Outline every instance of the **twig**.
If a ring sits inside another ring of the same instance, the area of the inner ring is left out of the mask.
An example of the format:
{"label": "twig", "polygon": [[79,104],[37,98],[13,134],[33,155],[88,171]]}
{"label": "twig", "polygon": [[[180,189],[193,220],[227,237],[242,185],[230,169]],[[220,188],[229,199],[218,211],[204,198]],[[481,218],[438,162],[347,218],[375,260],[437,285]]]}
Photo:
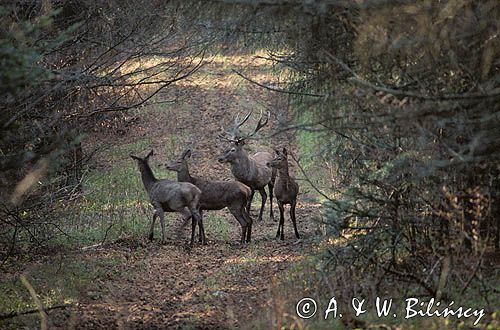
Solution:
{"label": "twig", "polygon": [[260,83],[244,75],[238,71],[234,69],[232,69],[233,72],[244,79],[260,87],[276,92],[288,94],[305,96],[318,97],[324,97],[327,95],[309,93],[286,90],[273,87]]}
{"label": "twig", "polygon": [[435,290],[430,287],[427,283],[413,274],[409,273],[401,272],[394,269],[391,269],[380,264],[372,258],[367,256],[353,245],[349,246],[356,252],[363,257],[368,261],[378,267],[379,267],[387,273],[389,273],[398,276],[402,278],[407,278],[411,279],[424,288],[431,297],[435,297]]}
{"label": "twig", "polygon": [[[204,62],[204,52],[201,58],[198,63],[187,72],[181,75],[178,75],[174,78],[170,80],[164,81],[154,82],[162,85],[155,90],[155,91],[142,100],[132,105],[128,106],[111,106],[106,108],[98,109],[86,114],[78,115],[75,117],[82,118],[88,118],[98,114],[109,112],[115,112],[124,111],[141,106],[142,105],[151,99],[162,90],[168,86],[174,83],[186,78],[195,72],[203,66]],[[177,73],[180,74],[181,72]]]}
{"label": "twig", "polygon": [[299,162],[291,152],[290,154],[295,162],[299,168],[301,172],[304,176],[305,180],[312,186],[314,190],[329,201],[332,202],[334,202],[334,200],[332,199],[324,193],[318,188],[316,186],[309,178],[305,172],[305,171]]}
{"label": "twig", "polygon": [[480,257],[479,255],[478,261],[472,273],[464,286],[461,291],[460,293],[462,296],[467,289],[472,281],[476,276],[477,273],[480,268],[486,248],[487,247],[484,247],[481,252]]}
{"label": "twig", "polygon": [[386,87],[377,86],[363,79],[360,79],[356,77],[352,77],[348,79],[354,83],[368,87],[375,90],[384,92],[395,95],[401,96],[405,96],[417,98],[425,100],[437,101],[444,100],[461,100],[476,99],[491,98],[500,97],[500,90],[495,89],[493,93],[475,93],[453,94],[444,95],[438,96],[426,95],[409,91],[403,91],[390,88]]}
{"label": "twig", "polygon": [[108,227],[105,232],[105,234],[100,244],[99,245],[105,244],[104,243],[106,240],[110,229],[114,226],[114,222],[112,220],[110,224]]}
{"label": "twig", "polygon": [[443,257],[440,257],[435,263],[434,265],[429,272],[429,273],[426,279],[425,280],[426,284],[430,280],[433,273],[436,268],[443,259]]}
{"label": "twig", "polygon": [[348,80],[356,84],[365,86],[377,91],[380,91],[395,95],[412,97],[427,100],[437,101],[442,100],[461,100],[474,99],[491,98],[500,97],[500,88],[494,89],[492,93],[471,93],[457,94],[439,95],[441,96],[426,95],[409,91],[404,91],[382,86],[378,86],[366,80],[359,75],[345,63],[329,52],[324,52],[329,59],[337,64],[347,72],[353,75]]}
{"label": "twig", "polygon": [[94,244],[89,246],[86,246],[79,249],[81,250],[87,250],[98,247],[103,245],[102,241],[101,243]]}
{"label": "twig", "polygon": [[[23,315],[31,314],[39,312],[39,310],[37,309],[33,309],[31,310],[24,311],[5,313],[7,314],[0,314],[0,320],[3,320],[16,317]],[[61,305],[56,305],[49,307],[45,308],[45,311],[68,308],[74,306],[71,304],[59,304]]]}
{"label": "twig", "polygon": [[26,287],[35,303],[37,306],[37,310],[34,312],[38,311],[40,315],[41,320],[40,322],[40,326],[42,330],[47,330],[48,328],[48,321],[46,312],[42,303],[38,297],[34,289],[27,279],[25,275],[21,275],[20,278],[22,284]]}

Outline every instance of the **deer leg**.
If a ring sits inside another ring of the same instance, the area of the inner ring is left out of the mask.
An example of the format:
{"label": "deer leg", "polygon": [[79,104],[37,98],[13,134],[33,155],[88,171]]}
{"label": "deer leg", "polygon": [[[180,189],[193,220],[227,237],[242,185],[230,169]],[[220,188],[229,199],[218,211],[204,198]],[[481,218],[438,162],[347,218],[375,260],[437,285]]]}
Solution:
{"label": "deer leg", "polygon": [[153,240],[154,232],[154,226],[156,219],[157,215],[157,211],[155,209],[153,216],[152,222],[150,228],[148,237],[151,242]]}
{"label": "deer leg", "polygon": [[273,199],[274,187],[277,174],[277,170],[276,168],[272,168],[271,180],[270,181],[268,184],[269,191],[270,197],[270,218],[274,221],[275,221],[273,211]]}
{"label": "deer leg", "polygon": [[[202,218],[199,211],[195,208],[194,207],[190,207],[189,209],[193,217],[196,221],[200,227],[200,235],[202,238],[201,240],[202,244],[207,245],[206,240],[203,223]],[[193,244],[194,240],[194,231],[191,240],[191,245]]]}
{"label": "deer leg", "polygon": [[200,209],[199,213],[200,215],[199,217],[202,228],[202,234],[203,238],[202,239],[202,243],[203,245],[207,245],[206,237],[204,229],[203,218],[201,214],[202,212]]}
{"label": "deer leg", "polygon": [[185,208],[184,207],[180,213],[181,213],[183,218],[183,222],[181,226],[183,229],[185,226],[192,217],[191,213]]}
{"label": "deer leg", "polygon": [[[203,229],[200,225],[199,232],[199,243],[202,243],[202,235],[204,235],[204,227]],[[199,212],[201,218],[203,218],[202,211],[201,209]]]}
{"label": "deer leg", "polygon": [[299,239],[300,237],[297,229],[296,220],[295,210],[296,206],[296,201],[295,201],[291,203],[290,210],[290,216],[293,223],[295,234],[296,238]]}
{"label": "deer leg", "polygon": [[274,221],[275,221],[273,211],[273,196],[274,182],[273,180],[269,182],[268,186],[269,190],[270,202],[270,219]]}
{"label": "deer leg", "polygon": [[229,207],[230,212],[236,219],[239,222],[242,229],[241,242],[239,243],[244,244],[245,242],[245,238],[247,234],[248,226],[247,222],[240,208],[233,207]]}
{"label": "deer leg", "polygon": [[259,191],[259,192],[261,196],[262,201],[261,202],[261,208],[259,214],[258,221],[262,221],[262,217],[266,201],[267,197],[267,195],[264,188],[261,188]]}
{"label": "deer leg", "polygon": [[251,235],[252,227],[252,223],[251,223],[247,225],[246,240],[247,243],[250,243],[251,241]]}
{"label": "deer leg", "polygon": [[246,220],[247,224],[247,229],[246,242],[250,244],[251,238],[252,225],[253,221],[249,214],[246,211],[243,205],[241,208],[241,209],[244,216]]}
{"label": "deer leg", "polygon": [[242,232],[240,244],[243,245],[246,243],[246,235],[247,237],[248,226],[244,226],[244,228],[242,225]]}
{"label": "deer leg", "polygon": [[278,200],[278,204],[280,213],[280,217],[277,234],[276,233],[276,238],[278,238],[278,237],[282,240],[284,240],[284,206],[282,202]]}
{"label": "deer leg", "polygon": [[162,232],[162,237],[161,244],[165,244],[166,243],[165,236],[165,224],[164,213],[163,209],[159,209],[161,210],[158,210],[158,215],[159,215]]}
{"label": "deer leg", "polygon": [[196,225],[197,221],[195,218],[196,217],[191,216],[192,222],[192,232],[191,236],[190,245],[193,246],[194,242],[194,238],[196,229]]}
{"label": "deer leg", "polygon": [[182,222],[180,226],[179,226],[175,229],[177,238],[181,238],[182,236],[182,232],[188,223],[188,221],[192,219],[192,215],[191,214],[187,208],[183,208],[182,210],[178,211],[182,216]]}
{"label": "deer leg", "polygon": [[251,190],[251,194],[248,200],[246,208],[247,208],[247,213],[250,214],[251,208],[252,203],[255,191],[252,187]]}

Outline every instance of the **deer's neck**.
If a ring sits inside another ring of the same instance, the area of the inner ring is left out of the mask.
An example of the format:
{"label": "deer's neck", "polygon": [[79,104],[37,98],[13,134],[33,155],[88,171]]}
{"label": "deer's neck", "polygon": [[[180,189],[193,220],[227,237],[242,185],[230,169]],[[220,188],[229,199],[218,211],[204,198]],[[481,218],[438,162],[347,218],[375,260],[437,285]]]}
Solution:
{"label": "deer's neck", "polygon": [[186,166],[182,168],[181,171],[177,172],[177,180],[180,182],[186,182],[193,183],[193,179],[190,174],[189,172],[189,168]]}
{"label": "deer's neck", "polygon": [[289,174],[288,163],[286,163],[286,164],[278,169],[278,177],[279,175],[282,179],[289,178]]}
{"label": "deer's neck", "polygon": [[233,162],[232,167],[232,172],[234,176],[238,179],[245,180],[249,180],[252,176],[254,171],[253,170],[254,165],[246,152],[242,152],[240,156]]}
{"label": "deer's neck", "polygon": [[145,165],[141,165],[140,167],[141,177],[145,188],[147,192],[149,192],[154,183],[158,181],[157,180],[154,175],[149,165],[147,164]]}

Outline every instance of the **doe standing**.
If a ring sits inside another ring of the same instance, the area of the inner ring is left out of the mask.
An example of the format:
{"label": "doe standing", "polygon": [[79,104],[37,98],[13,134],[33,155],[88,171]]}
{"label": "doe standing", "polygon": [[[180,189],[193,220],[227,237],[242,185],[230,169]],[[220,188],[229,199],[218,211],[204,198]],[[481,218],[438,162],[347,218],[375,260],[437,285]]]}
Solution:
{"label": "doe standing", "polygon": [[299,187],[295,180],[289,175],[287,155],[287,151],[284,147],[282,151],[276,150],[276,157],[266,164],[272,168],[276,168],[278,172],[274,188],[274,192],[277,200],[280,212],[280,218],[276,237],[284,241],[284,205],[290,204],[290,215],[294,228],[296,238],[300,238],[297,228],[296,221],[295,211],[297,200],[297,196],[299,191]]}
{"label": "doe standing", "polygon": [[200,207],[201,190],[191,183],[170,181],[165,179],[159,180],[155,177],[148,163],[149,158],[154,154],[152,149],[145,158],[130,155],[133,159],[137,161],[144,187],[155,210],[152,221],[149,234],[149,240],[153,239],[154,226],[156,218],[159,217],[162,231],[162,244],[165,244],[165,227],[164,212],[174,212],[185,213],[185,209],[188,209],[193,219],[192,226],[191,245],[193,245],[195,232],[196,222],[200,227],[200,239],[203,244],[206,244],[202,219],[199,211]]}
{"label": "doe standing", "polygon": [[252,220],[246,211],[246,207],[251,194],[251,189],[242,183],[237,181],[216,181],[208,180],[190,175],[187,159],[191,157],[191,150],[187,148],[177,160],[167,165],[167,169],[177,172],[178,181],[191,183],[198,187],[202,192],[200,200],[200,215],[203,210],[219,210],[227,207],[231,213],[241,225],[242,230],[241,243],[250,242],[251,238]]}

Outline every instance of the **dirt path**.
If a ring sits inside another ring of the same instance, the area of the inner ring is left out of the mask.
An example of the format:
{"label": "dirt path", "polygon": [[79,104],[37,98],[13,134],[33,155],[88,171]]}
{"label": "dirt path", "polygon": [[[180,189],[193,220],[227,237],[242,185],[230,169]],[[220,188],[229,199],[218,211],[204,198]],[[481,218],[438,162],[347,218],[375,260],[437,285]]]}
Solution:
{"label": "dirt path", "polygon": [[[207,231],[208,246],[197,245],[191,250],[186,245],[189,228],[185,228],[183,240],[170,235],[166,245],[160,246],[158,242],[150,243],[143,239],[126,239],[87,252],[80,258],[106,258],[110,256],[120,261],[108,278],[98,278],[100,291],[84,294],[76,307],[51,313],[51,321],[54,326],[62,328],[73,327],[80,329],[93,328],[139,328],[158,329],[173,328],[214,329],[243,327],[260,315],[271,302],[270,288],[292,265],[310,252],[314,227],[310,219],[316,208],[300,201],[297,211],[298,227],[303,236],[301,241],[294,240],[291,223],[287,217],[284,242],[275,240],[276,223],[269,219],[267,206],[263,223],[254,223],[253,242],[247,246],[237,244],[239,229],[235,220],[225,211],[217,212],[231,224],[227,238]],[[209,63],[193,80],[184,82],[161,96],[165,101],[177,97],[179,104],[167,111],[139,114],[124,129],[125,133],[118,136],[114,130],[98,137],[121,144],[149,135],[157,154],[153,163],[163,164],[180,151],[167,149],[173,137],[182,140],[177,144],[191,147],[193,151],[192,169],[194,173],[210,178],[232,178],[228,166],[216,163],[215,158],[223,146],[213,138],[220,132],[221,124],[230,123],[235,113],[269,108],[276,110],[272,120],[276,126],[276,116],[287,116],[283,108],[284,100],[259,88],[248,85],[229,70],[234,67],[247,71],[255,77],[265,77],[266,68],[260,66],[262,62],[253,62],[250,55],[226,58]],[[277,140],[250,144],[249,149],[263,148],[270,150],[269,145],[285,144],[293,149],[293,135]],[[253,218],[256,219],[257,204],[254,200]],[[277,218],[280,211],[275,206]]]}

